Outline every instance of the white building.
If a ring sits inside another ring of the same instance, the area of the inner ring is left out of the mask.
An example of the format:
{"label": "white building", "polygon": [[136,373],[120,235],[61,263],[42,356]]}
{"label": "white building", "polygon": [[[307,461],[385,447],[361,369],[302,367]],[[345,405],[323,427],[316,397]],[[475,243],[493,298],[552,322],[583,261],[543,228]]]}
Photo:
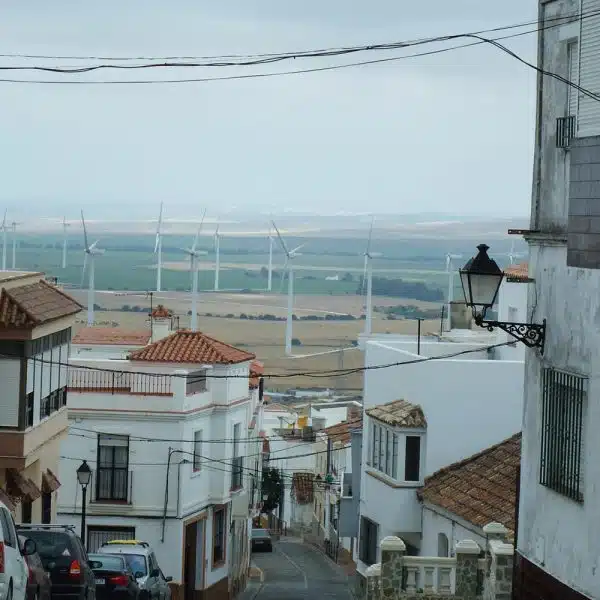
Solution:
{"label": "white building", "polygon": [[255,502],[249,496],[257,470],[252,451],[259,443],[249,439],[249,428],[257,437],[256,424],[260,424],[259,393],[251,366],[255,356],[197,332],[179,331],[131,353],[129,359],[72,358],[69,389],[69,437],[63,445],[60,473],[64,481],[59,498],[59,522],[78,524],[81,517],[81,492],[74,472],[84,458],[94,471],[88,495],[86,544],[90,552],[108,538],[142,538],[153,546],[164,573],[173,577],[175,589],[184,588],[187,593],[212,593],[224,598],[243,583],[235,579],[247,571],[249,556],[249,507]]}
{"label": "white building", "polygon": [[[524,235],[529,247],[532,283],[529,298],[529,316],[538,325],[546,318],[546,337],[543,355],[537,350],[527,351],[519,521],[517,541],[518,598],[527,598],[533,589],[540,600],[555,598],[600,598],[600,469],[598,465],[600,442],[596,426],[600,424],[598,396],[600,389],[600,296],[600,104],[596,95],[600,92],[600,0],[555,0],[539,2],[540,27],[538,41],[539,67],[580,85],[580,90],[549,77],[538,77],[537,113],[530,231]],[[572,17],[561,21],[556,18],[566,14]]]}

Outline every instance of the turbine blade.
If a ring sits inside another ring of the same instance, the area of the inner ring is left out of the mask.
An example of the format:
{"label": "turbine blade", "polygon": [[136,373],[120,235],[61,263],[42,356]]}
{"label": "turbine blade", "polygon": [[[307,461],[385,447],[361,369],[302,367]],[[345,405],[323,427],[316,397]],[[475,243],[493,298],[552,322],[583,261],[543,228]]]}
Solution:
{"label": "turbine blade", "polygon": [[306,243],[304,243],[291,250],[289,254],[291,255],[295,253],[300,249],[306,245]]}
{"label": "turbine blade", "polygon": [[160,233],[158,233],[157,232],[155,241],[154,254],[158,253],[157,252],[158,246],[159,245]]}
{"label": "turbine blade", "polygon": [[84,261],[81,275],[80,288],[81,290],[83,287],[85,276],[87,265],[88,258],[88,254],[89,253],[85,252],[84,257]]}
{"label": "turbine blade", "polygon": [[200,232],[201,232],[206,213],[206,209],[204,209],[200,224],[196,233],[196,235],[194,239],[194,242],[191,249],[192,252],[195,252],[199,238]]}
{"label": "turbine blade", "polygon": [[160,205],[159,216],[157,226],[157,236],[160,235],[161,231],[162,224],[163,206],[163,202],[161,202]]}
{"label": "turbine blade", "polygon": [[[280,243],[287,257],[289,257],[290,254],[284,241],[274,221],[272,221],[273,226],[275,230]],[[287,260],[286,263],[287,265]]]}
{"label": "turbine blade", "polygon": [[369,231],[366,249],[365,254],[369,254],[371,246],[372,235],[375,217],[373,215],[370,226]]}
{"label": "turbine blade", "polygon": [[364,259],[364,264],[363,275],[361,285],[361,294],[362,296],[365,292],[366,288],[366,281],[368,262],[369,259],[368,254],[365,254]]}
{"label": "turbine blade", "polygon": [[84,234],[84,245],[86,250],[89,250],[88,240],[86,227],[84,217],[83,210],[81,210],[81,216]]}

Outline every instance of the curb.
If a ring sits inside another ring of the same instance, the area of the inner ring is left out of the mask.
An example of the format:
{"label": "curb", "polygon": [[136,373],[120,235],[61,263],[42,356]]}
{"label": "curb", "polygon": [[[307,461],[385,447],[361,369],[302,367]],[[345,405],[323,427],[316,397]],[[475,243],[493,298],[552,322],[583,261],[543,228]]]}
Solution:
{"label": "curb", "polygon": [[264,571],[253,565],[249,567],[248,574],[248,579],[253,582],[259,581],[262,584],[264,581]]}

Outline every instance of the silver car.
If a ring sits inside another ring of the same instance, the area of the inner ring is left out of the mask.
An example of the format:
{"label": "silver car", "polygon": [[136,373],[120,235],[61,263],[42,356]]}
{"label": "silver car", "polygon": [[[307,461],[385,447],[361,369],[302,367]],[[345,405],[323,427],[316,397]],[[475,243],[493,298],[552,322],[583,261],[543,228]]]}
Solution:
{"label": "silver car", "polygon": [[141,590],[142,600],[171,600],[171,590],[168,584],[173,577],[165,577],[160,568],[153,550],[147,542],[136,540],[113,540],[103,544],[96,553],[109,554],[116,554],[124,556],[136,579]]}

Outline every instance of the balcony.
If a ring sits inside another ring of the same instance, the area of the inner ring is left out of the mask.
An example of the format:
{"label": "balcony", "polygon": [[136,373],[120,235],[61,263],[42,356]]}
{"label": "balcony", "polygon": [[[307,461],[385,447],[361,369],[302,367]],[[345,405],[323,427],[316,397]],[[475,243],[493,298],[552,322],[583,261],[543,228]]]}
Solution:
{"label": "balcony", "polygon": [[88,392],[97,393],[138,395],[149,396],[173,396],[172,379],[170,375],[143,375],[124,372],[107,372],[71,367],[69,371],[68,384],[68,391],[83,393]]}
{"label": "balcony", "polygon": [[133,471],[125,468],[100,468],[92,471],[92,475],[90,483],[89,497],[91,504],[100,504],[133,505]]}

